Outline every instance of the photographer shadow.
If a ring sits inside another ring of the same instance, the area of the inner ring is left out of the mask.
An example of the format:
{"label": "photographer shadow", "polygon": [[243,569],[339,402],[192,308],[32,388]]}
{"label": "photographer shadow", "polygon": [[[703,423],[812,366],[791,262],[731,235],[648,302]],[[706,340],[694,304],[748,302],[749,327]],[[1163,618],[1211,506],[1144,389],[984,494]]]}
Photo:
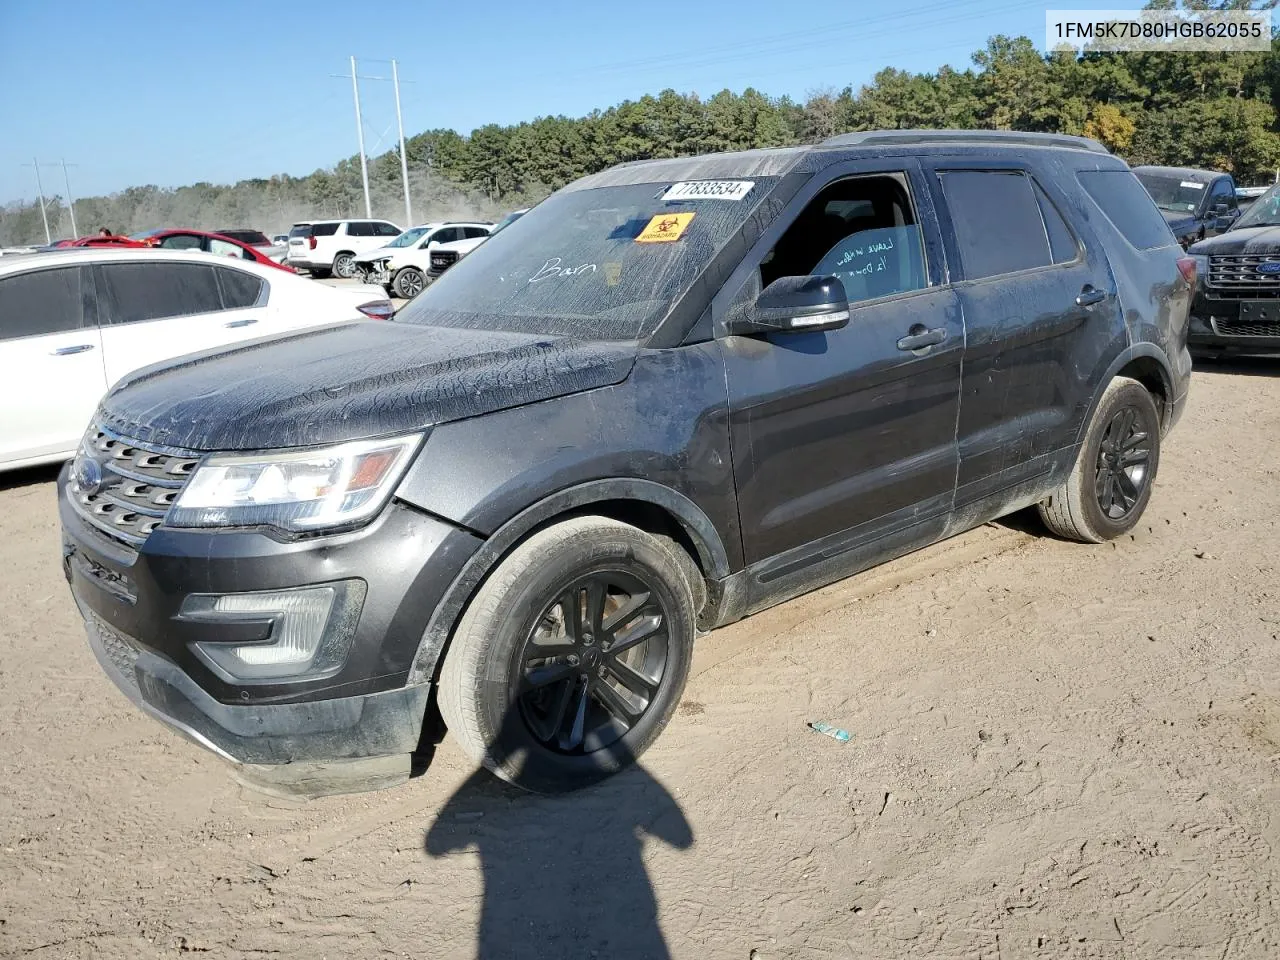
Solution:
{"label": "photographer shadow", "polygon": [[692,847],[693,831],[672,795],[639,765],[633,765],[601,783],[576,792],[549,796],[531,794],[502,782],[486,769],[476,770],[450,797],[425,835],[424,850],[430,858],[474,849],[480,858],[484,893],[475,955],[482,960],[518,958],[572,960],[590,957],[659,960],[670,956],[658,922],[656,898],[646,870],[643,855],[645,837],[653,837],[681,850]]}

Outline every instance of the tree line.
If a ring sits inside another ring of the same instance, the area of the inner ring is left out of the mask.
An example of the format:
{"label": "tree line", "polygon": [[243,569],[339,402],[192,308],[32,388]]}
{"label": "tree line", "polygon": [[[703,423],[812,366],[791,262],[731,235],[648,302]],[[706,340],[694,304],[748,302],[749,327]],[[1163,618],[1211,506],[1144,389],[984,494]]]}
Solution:
{"label": "tree line", "polygon": [[[1094,137],[1133,164],[1156,163],[1226,170],[1243,183],[1272,182],[1280,165],[1280,43],[1266,53],[1040,53],[1029,38],[998,35],[973,55],[971,67],[918,74],[887,67],[861,88],[814,92],[801,102],[748,88],[740,93],[725,90],[706,98],[669,89],[576,118],[550,116],[506,126],[489,123],[466,136],[445,128],[420,133],[405,142],[416,216],[423,220],[445,217],[497,217],[513,207],[529,205],[573,179],[624,161],[813,142],[842,132],[892,128],[977,128],[1069,133]],[[224,185],[201,183],[178,188],[133,187],[108,196],[76,199],[77,222],[83,232],[106,226],[123,233],[163,226],[254,227],[276,233],[298,219],[362,215],[363,197],[357,156],[302,177],[282,175]],[[403,211],[398,153],[391,151],[370,160],[370,179],[375,215],[401,222]],[[0,245],[43,241],[44,233],[37,202],[0,207]],[[51,227],[59,237],[70,235],[70,221],[56,197],[50,203]]]}

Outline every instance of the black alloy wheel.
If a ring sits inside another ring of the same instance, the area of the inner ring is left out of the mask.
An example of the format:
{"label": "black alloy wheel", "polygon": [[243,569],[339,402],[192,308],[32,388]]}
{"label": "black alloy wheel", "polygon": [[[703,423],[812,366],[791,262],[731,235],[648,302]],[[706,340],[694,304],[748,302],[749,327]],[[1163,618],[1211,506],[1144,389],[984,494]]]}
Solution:
{"label": "black alloy wheel", "polygon": [[560,594],[542,612],[520,650],[520,670],[514,673],[520,715],[530,734],[546,748],[562,754],[581,755],[605,748],[627,734],[645,715],[659,690],[668,661],[668,614],[654,589],[632,573],[605,570],[578,580]]}
{"label": "black alloy wheel", "polygon": [[1095,491],[1102,514],[1112,520],[1121,520],[1132,511],[1140,499],[1148,480],[1151,451],[1149,441],[1150,435],[1141,421],[1138,410],[1129,405],[1115,412],[1107,426],[1099,448],[1096,471]]}

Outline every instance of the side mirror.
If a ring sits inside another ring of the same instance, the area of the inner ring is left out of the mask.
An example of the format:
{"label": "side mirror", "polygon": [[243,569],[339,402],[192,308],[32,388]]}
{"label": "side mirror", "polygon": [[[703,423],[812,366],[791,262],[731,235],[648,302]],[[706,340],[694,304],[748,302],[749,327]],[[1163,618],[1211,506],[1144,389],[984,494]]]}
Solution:
{"label": "side mirror", "polygon": [[807,332],[840,329],[848,324],[849,307],[844,286],[838,278],[831,276],[789,276],[777,279],[762,291],[752,309],[729,324],[728,333],[735,335],[748,335],[775,332]]}
{"label": "side mirror", "polygon": [[1229,205],[1225,202],[1219,202],[1214,204],[1213,209],[1213,213],[1218,217],[1226,217],[1229,213]]}
{"label": "side mirror", "polygon": [[1234,224],[1234,218],[1227,216],[1219,216],[1214,222],[1214,229],[1218,231],[1225,231],[1231,228]]}

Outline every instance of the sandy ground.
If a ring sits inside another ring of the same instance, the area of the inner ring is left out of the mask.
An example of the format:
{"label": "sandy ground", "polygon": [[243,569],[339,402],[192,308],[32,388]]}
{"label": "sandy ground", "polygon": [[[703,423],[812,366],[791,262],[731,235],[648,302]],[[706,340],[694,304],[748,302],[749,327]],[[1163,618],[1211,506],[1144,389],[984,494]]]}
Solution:
{"label": "sandy ground", "polygon": [[[0,598],[0,956],[164,958],[199,952],[230,958],[498,957],[859,958],[1236,958],[1280,956],[1280,661],[1276,518],[1280,503],[1280,364],[1242,362],[1196,372],[1189,412],[1166,446],[1155,498],[1135,537],[1096,548],[1054,541],[1018,516],[793,602],[704,639],[678,716],[639,768],[593,790],[555,800],[522,795],[470,770],[447,738],[425,775],[392,792],[295,804],[261,798],[236,785],[222,764],[136,712],[97,670],[60,576],[50,473],[5,477],[0,495]],[[827,720],[854,733],[845,745],[809,731],[806,721]]]}

